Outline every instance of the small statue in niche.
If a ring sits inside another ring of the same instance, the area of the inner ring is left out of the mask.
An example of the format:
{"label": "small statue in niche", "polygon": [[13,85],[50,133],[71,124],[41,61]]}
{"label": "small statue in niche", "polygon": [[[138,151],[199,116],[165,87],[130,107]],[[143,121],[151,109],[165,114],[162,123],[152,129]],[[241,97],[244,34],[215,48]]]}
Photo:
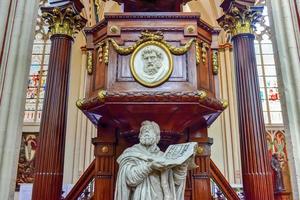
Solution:
{"label": "small statue in niche", "polygon": [[141,126],[139,136],[140,143],[126,149],[117,160],[119,166],[119,170],[117,178],[115,193],[115,200],[184,200],[185,183],[188,169],[195,168],[194,158],[197,146],[197,143],[193,142],[181,144],[172,145],[171,144],[164,154],[157,145],[160,140],[160,129],[157,123],[149,121],[144,121]]}
{"label": "small statue in niche", "polygon": [[272,156],[271,162],[271,166],[274,171],[275,177],[275,192],[280,192],[284,191],[283,181],[281,165],[280,164],[279,158],[277,153],[274,153]]}

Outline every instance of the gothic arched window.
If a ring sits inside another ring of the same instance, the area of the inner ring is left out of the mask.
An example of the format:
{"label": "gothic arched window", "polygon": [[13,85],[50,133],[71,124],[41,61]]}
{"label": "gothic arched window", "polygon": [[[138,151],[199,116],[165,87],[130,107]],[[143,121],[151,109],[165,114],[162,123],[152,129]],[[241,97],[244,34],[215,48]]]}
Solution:
{"label": "gothic arched window", "polygon": [[[43,104],[45,91],[46,80],[48,68],[48,64],[50,51],[50,41],[48,31],[48,27],[44,25],[41,15],[41,11],[39,8],[38,14],[34,40],[33,47],[31,63],[30,71],[28,81],[28,85],[27,89],[25,107],[24,118],[24,122],[40,122]],[[40,0],[40,6],[44,6],[47,0]]]}
{"label": "gothic arched window", "polygon": [[268,9],[265,0],[258,0],[256,4],[264,6],[263,16],[261,22],[256,25],[257,29],[255,33],[256,37],[255,44],[255,48],[257,64],[259,79],[260,91],[260,95],[262,103],[263,110],[265,123],[266,125],[283,124],[281,105],[280,100],[280,96],[278,90],[278,86],[275,61],[273,47],[271,39],[271,35],[270,24],[268,14]]}

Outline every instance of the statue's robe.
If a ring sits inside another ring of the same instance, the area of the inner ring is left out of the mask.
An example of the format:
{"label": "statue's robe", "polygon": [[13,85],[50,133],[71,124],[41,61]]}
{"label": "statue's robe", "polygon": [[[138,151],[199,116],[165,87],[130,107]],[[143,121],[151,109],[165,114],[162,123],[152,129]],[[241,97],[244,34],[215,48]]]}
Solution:
{"label": "statue's robe", "polygon": [[158,147],[151,151],[147,150],[142,144],[137,144],[125,150],[122,154],[117,160],[119,164],[119,170],[117,178],[115,194],[115,200],[184,200],[184,192],[186,179],[187,169],[186,167],[182,166],[175,167],[171,169],[166,169],[162,172],[150,169],[150,164],[154,157],[158,157],[162,158],[163,152],[160,151]]}

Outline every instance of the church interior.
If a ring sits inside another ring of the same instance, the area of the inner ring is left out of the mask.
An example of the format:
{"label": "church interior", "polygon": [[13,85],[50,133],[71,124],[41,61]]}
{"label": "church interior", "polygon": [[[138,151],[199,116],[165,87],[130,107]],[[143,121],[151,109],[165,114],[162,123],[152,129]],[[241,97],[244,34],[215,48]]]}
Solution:
{"label": "church interior", "polygon": [[[182,198],[172,196],[176,200],[235,200],[239,199],[256,200],[300,200],[300,80],[298,76],[300,72],[300,0],[92,0],[0,0],[0,199],[6,200],[52,200],[65,199],[126,200],[139,198],[120,198],[116,196],[119,164],[117,160],[124,150],[138,143],[140,139],[141,125],[147,120],[156,122],[160,129],[159,147],[163,152],[172,144],[196,142],[193,158],[197,166],[187,171]],[[158,199],[169,199],[159,195]]]}

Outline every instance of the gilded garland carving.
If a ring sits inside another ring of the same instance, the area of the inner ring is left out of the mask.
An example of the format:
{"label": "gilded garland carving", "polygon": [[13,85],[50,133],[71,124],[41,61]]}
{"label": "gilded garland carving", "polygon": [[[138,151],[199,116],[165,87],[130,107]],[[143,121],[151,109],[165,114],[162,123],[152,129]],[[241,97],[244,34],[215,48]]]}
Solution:
{"label": "gilded garland carving", "polygon": [[218,75],[219,67],[218,54],[218,50],[213,50],[212,53],[212,59],[213,73],[214,75]]}
{"label": "gilded garland carving", "polygon": [[201,56],[203,64],[206,64],[207,58],[207,50],[209,47],[209,45],[207,43],[203,42],[201,42],[201,52],[202,52]]}
{"label": "gilded garland carving", "polygon": [[128,55],[132,53],[138,46],[145,42],[150,41],[156,41],[161,43],[165,45],[169,50],[172,54],[177,55],[182,55],[186,53],[190,48],[195,39],[190,39],[184,46],[178,47],[174,46],[170,44],[165,41],[162,33],[158,31],[153,33],[152,32],[144,31],[141,34],[140,39],[134,44],[130,46],[126,47],[119,46],[117,42],[114,39],[110,38],[108,40],[112,45],[113,47],[119,54],[124,55]]}
{"label": "gilded garland carving", "polygon": [[42,11],[43,12],[42,16],[46,21],[49,25],[49,31],[51,35],[58,35],[56,34],[62,35],[66,35],[72,37],[84,27],[86,23],[86,19],[85,19],[79,14],[70,7],[66,8],[54,8],[51,10],[47,8],[43,8]]}
{"label": "gilded garland carving", "polygon": [[200,55],[200,51],[199,42],[197,41],[195,42],[196,56],[196,64],[199,65],[200,63],[200,58],[201,60]]}
{"label": "gilded garland carving", "polygon": [[98,62],[101,63],[102,63],[103,59],[103,42],[101,42],[100,44],[99,42],[99,46],[95,49],[97,49],[97,54]]}
{"label": "gilded garland carving", "polygon": [[108,64],[109,60],[109,41],[105,41],[104,52],[104,63],[107,64]]}
{"label": "gilded garland carving", "polygon": [[249,33],[253,34],[255,29],[255,25],[261,18],[263,7],[259,6],[251,6],[253,7],[245,6],[241,6],[236,3],[234,3],[227,11],[226,10],[224,15],[217,20],[220,26],[226,31],[232,34],[232,36]]}
{"label": "gilded garland carving", "polygon": [[105,64],[108,64],[109,56],[109,42],[108,40],[104,40],[99,43],[98,44],[96,50],[97,48],[98,62],[101,63],[104,61]]}
{"label": "gilded garland carving", "polygon": [[87,54],[87,71],[88,75],[92,75],[93,73],[93,52],[92,51],[88,51]]}

